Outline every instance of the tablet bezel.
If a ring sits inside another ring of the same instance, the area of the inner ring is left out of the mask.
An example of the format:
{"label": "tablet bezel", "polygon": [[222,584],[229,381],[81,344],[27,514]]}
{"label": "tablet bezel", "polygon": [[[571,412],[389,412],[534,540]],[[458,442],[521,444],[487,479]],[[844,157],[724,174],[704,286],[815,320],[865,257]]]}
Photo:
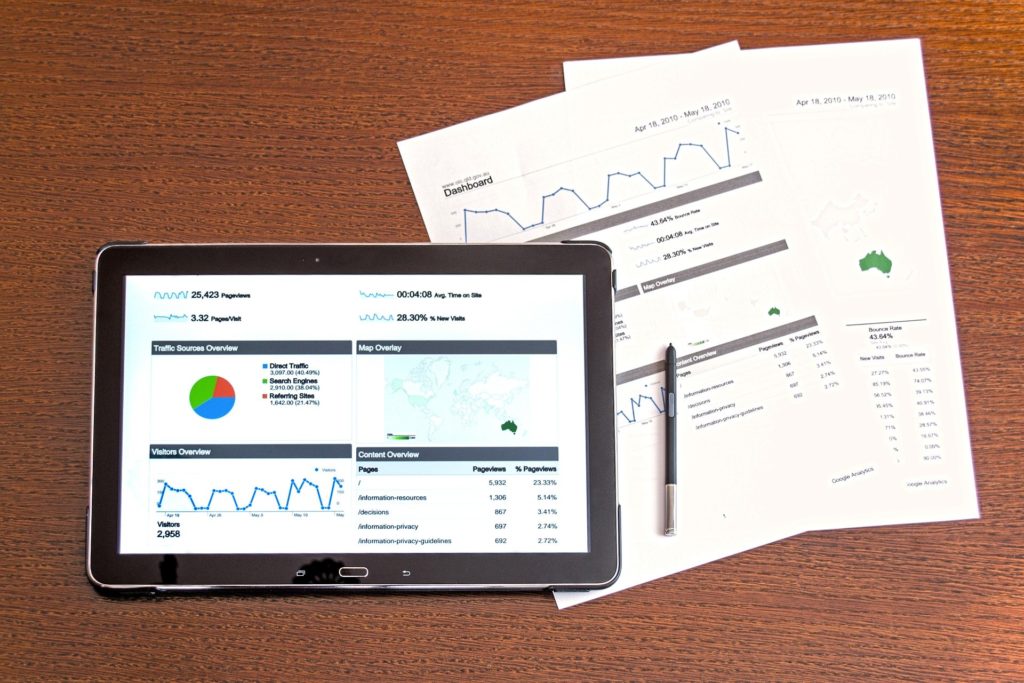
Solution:
{"label": "tablet bezel", "polygon": [[[97,588],[111,590],[313,589],[515,590],[600,588],[612,584],[619,572],[619,526],[616,481],[612,331],[613,276],[609,251],[595,244],[560,244],[440,245],[428,244],[374,245],[111,245],[99,250],[94,278],[95,297],[92,444],[86,575]],[[580,553],[461,553],[225,554],[140,555],[119,553],[125,280],[130,275],[336,274],[583,274],[586,368],[588,551]]]}

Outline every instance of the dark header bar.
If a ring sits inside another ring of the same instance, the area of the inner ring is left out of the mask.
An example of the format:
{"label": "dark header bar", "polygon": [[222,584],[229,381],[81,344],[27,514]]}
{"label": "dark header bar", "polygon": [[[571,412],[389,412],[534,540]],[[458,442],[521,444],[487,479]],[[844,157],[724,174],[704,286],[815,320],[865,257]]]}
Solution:
{"label": "dark header bar", "polygon": [[557,344],[556,340],[387,340],[383,341],[356,341],[356,354],[377,354],[382,355],[415,354],[557,354]]}
{"label": "dark header bar", "polygon": [[152,355],[213,355],[217,354],[230,355],[262,355],[279,354],[302,355],[347,355],[352,353],[352,344],[351,340],[335,341],[309,340],[310,341],[274,340],[270,341],[152,341]]}
{"label": "dark header bar", "polygon": [[356,447],[356,461],[411,462],[449,462],[484,461],[490,462],[503,461],[558,461],[558,447],[432,447],[418,448]]}
{"label": "dark header bar", "polygon": [[659,277],[642,283],[637,287],[622,290],[616,297],[616,301],[637,296],[642,292],[646,293],[725,269],[787,250],[789,246],[785,240],[780,240],[762,246]]}
{"label": "dark header bar", "polygon": [[[816,327],[818,324],[815,316],[810,316],[799,320],[715,346],[702,349],[698,351],[683,353],[678,353],[677,368],[681,368],[697,363],[709,360],[768,341]],[[666,371],[665,361],[658,361],[616,375],[616,384],[618,385]]]}
{"label": "dark header bar", "polygon": [[195,445],[172,444],[170,445],[151,445],[149,449],[149,459],[292,459],[309,458],[313,459],[328,458],[344,459],[352,457],[352,444],[229,444]]}

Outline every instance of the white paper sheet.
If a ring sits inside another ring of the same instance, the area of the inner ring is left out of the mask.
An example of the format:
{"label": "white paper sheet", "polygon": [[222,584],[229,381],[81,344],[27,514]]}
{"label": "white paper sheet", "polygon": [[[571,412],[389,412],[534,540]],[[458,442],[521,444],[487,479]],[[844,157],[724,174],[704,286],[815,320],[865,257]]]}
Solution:
{"label": "white paper sheet", "polygon": [[[774,541],[805,529],[805,493],[811,489],[821,444],[836,441],[835,450],[870,451],[878,445],[856,425],[867,421],[845,397],[842,373],[818,365],[829,358],[831,343],[816,319],[819,298],[807,280],[802,238],[778,212],[778,191],[763,179],[755,145],[744,128],[738,62],[724,56],[694,55],[685,61],[657,66],[399,143],[430,236],[436,241],[462,241],[596,239],[612,247],[618,272],[616,360],[619,371],[620,497],[623,507],[623,574],[613,588],[599,593],[562,593],[555,595],[560,607]],[[680,534],[663,538],[664,426],[659,404],[665,344],[671,340],[680,348]],[[828,419],[835,413],[854,417],[848,422]]]}
{"label": "white paper sheet", "polygon": [[664,55],[646,55],[627,57],[569,61],[563,62],[564,85],[567,91],[581,86],[659,64],[669,59],[677,59],[689,57],[693,54],[718,54],[739,52],[740,48],[739,41],[735,40],[692,53]]}
{"label": "white paper sheet", "polygon": [[[841,344],[833,361],[855,380],[860,402],[874,414],[870,425],[886,442],[882,451],[832,453],[822,460],[813,493],[820,502],[810,507],[806,528],[817,529],[977,518],[978,508],[920,44],[917,39],[753,50],[743,52],[751,126],[769,146],[769,156],[781,171],[788,203],[800,221],[815,263],[822,267],[821,290],[831,303],[820,317],[823,327]],[[685,65],[687,56],[565,63],[567,89],[676,59]]]}

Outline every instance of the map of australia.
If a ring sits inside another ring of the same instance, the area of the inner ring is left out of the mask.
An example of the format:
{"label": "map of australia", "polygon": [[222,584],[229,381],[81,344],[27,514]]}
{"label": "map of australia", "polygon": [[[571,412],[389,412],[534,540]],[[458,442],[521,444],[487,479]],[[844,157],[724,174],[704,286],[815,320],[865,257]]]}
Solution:
{"label": "map of australia", "polygon": [[859,266],[862,271],[866,271],[870,269],[876,269],[885,275],[891,272],[893,264],[891,260],[885,255],[884,251],[872,251],[859,260]]}
{"label": "map of australia", "polygon": [[414,435],[414,440],[457,445],[494,445],[507,444],[518,434],[516,441],[522,438],[529,415],[529,360],[527,356],[505,355],[439,355],[435,356],[392,356],[386,358],[384,408],[386,432],[395,434]]}

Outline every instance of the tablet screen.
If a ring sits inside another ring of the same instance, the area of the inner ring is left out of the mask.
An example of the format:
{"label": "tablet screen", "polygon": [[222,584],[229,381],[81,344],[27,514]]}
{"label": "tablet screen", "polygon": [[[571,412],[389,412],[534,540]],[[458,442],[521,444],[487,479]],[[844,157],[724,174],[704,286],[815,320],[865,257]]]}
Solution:
{"label": "tablet screen", "polygon": [[120,554],[423,553],[575,553],[588,551],[584,283],[581,274],[307,274],[284,275],[127,275],[124,280],[120,495],[118,547]]}

